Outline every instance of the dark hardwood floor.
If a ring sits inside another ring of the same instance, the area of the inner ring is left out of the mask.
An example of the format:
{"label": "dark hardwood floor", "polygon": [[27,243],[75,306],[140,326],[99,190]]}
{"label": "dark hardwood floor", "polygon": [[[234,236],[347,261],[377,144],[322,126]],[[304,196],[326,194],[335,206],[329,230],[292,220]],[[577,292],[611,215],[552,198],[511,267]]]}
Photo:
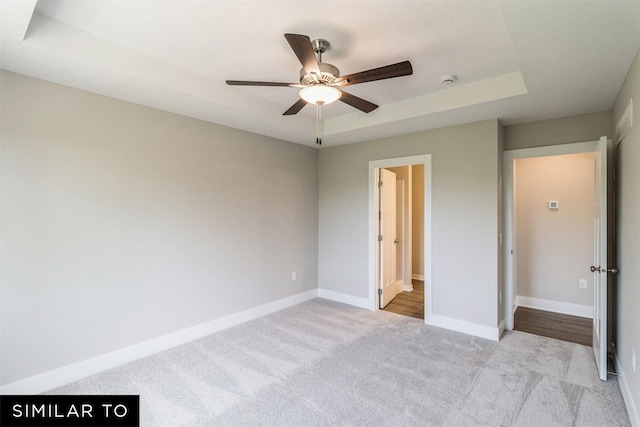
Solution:
{"label": "dark hardwood floor", "polygon": [[410,292],[405,291],[398,294],[383,310],[420,319],[424,319],[424,282],[419,280],[412,280],[414,290]]}
{"label": "dark hardwood floor", "polygon": [[592,345],[592,319],[568,315],[539,310],[523,307],[517,307],[515,314],[514,330],[517,330],[570,342],[581,344],[588,346]]}
{"label": "dark hardwood floor", "polygon": [[[592,346],[592,319],[556,313],[523,307],[517,307],[514,318],[514,329],[525,332],[589,346]],[[382,310],[424,320],[424,281],[412,280],[414,290],[410,292],[401,292]]]}

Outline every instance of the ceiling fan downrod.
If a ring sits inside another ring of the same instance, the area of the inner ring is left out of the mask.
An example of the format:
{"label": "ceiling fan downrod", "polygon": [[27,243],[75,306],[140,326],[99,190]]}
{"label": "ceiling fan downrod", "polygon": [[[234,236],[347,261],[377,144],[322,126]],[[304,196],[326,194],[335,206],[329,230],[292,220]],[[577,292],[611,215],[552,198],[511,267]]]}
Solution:
{"label": "ceiling fan downrod", "polygon": [[330,44],[327,40],[323,39],[315,39],[310,43],[312,43],[312,47],[317,56],[317,61],[319,64],[322,63],[322,54],[329,48]]}

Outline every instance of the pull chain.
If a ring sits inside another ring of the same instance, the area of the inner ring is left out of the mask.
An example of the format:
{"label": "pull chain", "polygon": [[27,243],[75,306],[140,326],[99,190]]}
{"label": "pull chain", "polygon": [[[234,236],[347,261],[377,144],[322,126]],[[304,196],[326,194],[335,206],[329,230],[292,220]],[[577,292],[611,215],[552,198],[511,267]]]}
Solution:
{"label": "pull chain", "polygon": [[[317,101],[317,121],[316,138],[316,142],[318,145],[322,145],[322,126],[321,107],[324,102],[322,101]],[[318,49],[314,51],[317,55],[317,62],[318,64],[322,63],[322,55],[323,49]]]}
{"label": "pull chain", "polygon": [[317,120],[316,139],[316,143],[319,145],[323,144],[322,143],[322,126],[321,107],[323,103],[323,102],[319,101],[317,104]]}

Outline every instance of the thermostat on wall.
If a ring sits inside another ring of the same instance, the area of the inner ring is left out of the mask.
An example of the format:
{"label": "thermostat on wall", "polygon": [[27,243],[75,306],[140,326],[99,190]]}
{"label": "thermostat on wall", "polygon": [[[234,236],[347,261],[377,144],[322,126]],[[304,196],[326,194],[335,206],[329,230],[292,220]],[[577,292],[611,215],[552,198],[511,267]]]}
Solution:
{"label": "thermostat on wall", "polygon": [[559,207],[559,202],[557,201],[549,201],[549,209],[557,210]]}

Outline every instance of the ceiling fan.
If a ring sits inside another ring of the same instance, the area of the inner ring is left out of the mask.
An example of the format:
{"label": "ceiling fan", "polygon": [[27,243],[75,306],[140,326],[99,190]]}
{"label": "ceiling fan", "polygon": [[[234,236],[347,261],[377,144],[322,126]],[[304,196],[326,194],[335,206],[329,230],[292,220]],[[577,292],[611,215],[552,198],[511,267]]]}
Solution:
{"label": "ceiling fan", "polygon": [[292,83],[228,80],[225,82],[229,85],[290,87],[300,88],[299,94],[300,98],[282,115],[293,115],[297,113],[308,103],[317,104],[317,135],[316,142],[321,145],[321,106],[339,100],[366,113],[375,110],[379,106],[368,101],[343,91],[341,87],[362,83],[409,75],[413,73],[412,66],[409,60],[344,76],[340,76],[338,68],[331,64],[322,62],[322,55],[330,46],[329,42],[323,39],[310,40],[309,36],[296,34],[284,34],[286,39],[302,65],[299,83]]}

